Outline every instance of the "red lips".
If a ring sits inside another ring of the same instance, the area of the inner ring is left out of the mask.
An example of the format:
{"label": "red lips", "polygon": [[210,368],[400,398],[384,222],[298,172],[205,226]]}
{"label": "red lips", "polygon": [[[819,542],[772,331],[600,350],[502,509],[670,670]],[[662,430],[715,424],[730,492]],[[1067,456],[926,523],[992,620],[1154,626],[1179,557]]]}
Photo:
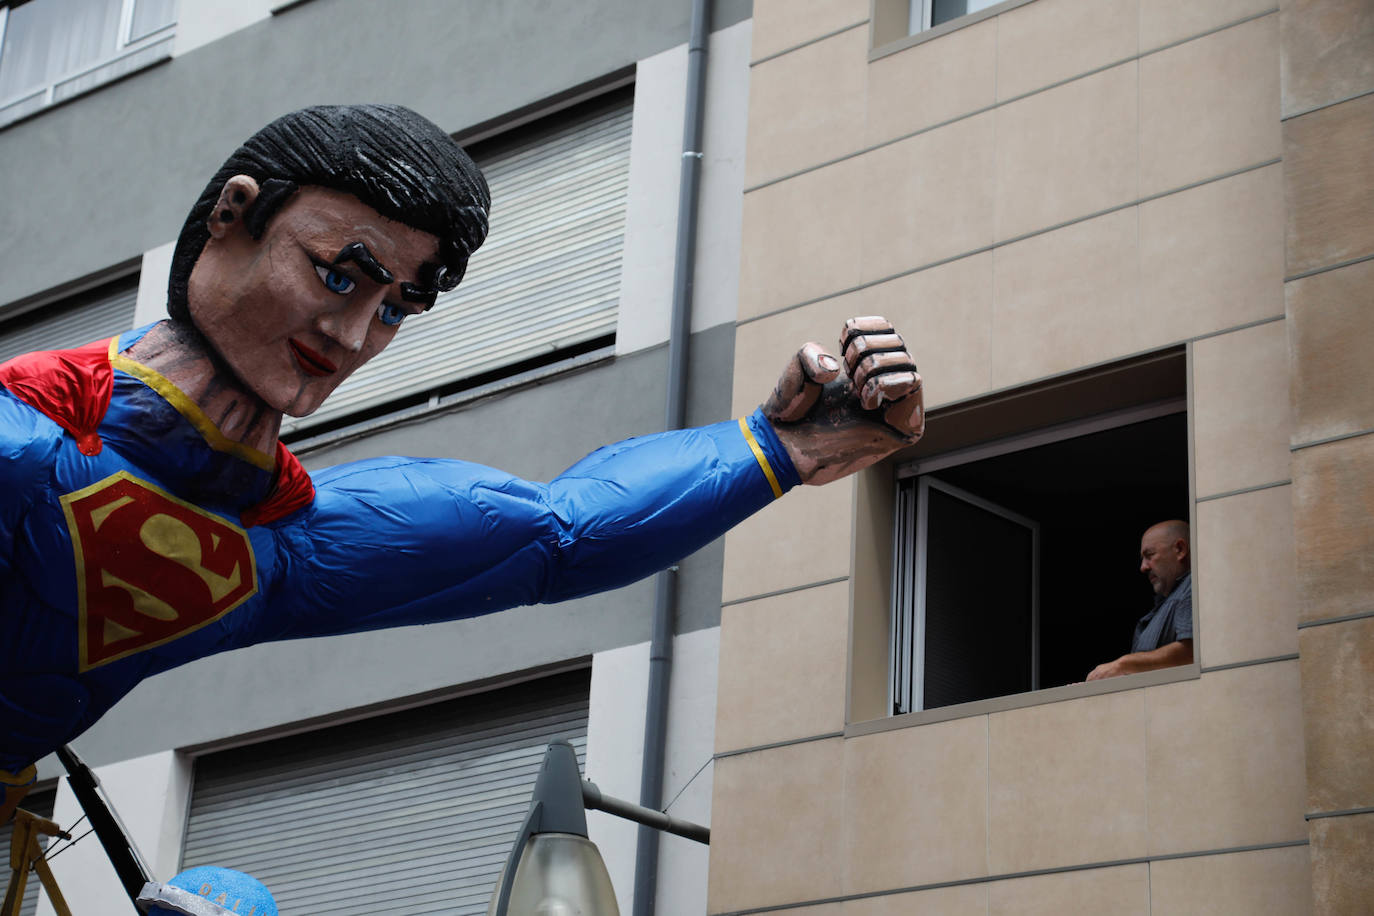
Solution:
{"label": "red lips", "polygon": [[337,371],[338,367],[324,356],[295,339],[291,338],[288,343],[300,367],[309,375],[319,377],[330,375]]}

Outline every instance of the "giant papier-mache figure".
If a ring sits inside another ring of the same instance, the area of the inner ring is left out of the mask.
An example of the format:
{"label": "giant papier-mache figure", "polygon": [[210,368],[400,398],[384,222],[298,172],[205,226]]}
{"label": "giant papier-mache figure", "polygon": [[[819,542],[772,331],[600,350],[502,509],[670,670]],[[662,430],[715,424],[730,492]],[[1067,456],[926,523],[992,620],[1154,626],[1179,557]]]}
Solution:
{"label": "giant papier-mache figure", "polygon": [[423,117],[399,106],[343,106],[301,110],[270,123],[230,157],[198,199],[178,239],[169,288],[169,320],[74,350],[29,354],[0,366],[0,783],[0,822],[8,817],[41,758],[83,731],[144,678],[200,657],[260,642],[448,620],[614,588],[655,572],[712,540],[798,483],[824,483],[872,463],[919,437],[923,424],[920,378],[899,336],[881,319],[850,320],[837,359],[815,343],[803,346],[760,411],[736,421],[636,438],[600,449],[545,485],[461,461],[390,457],[341,465],[310,476],[278,439],[281,418],[309,414],[352,372],[385,347],[403,319],[423,312],[458,282],[488,229],[489,192],[480,172],[455,142]]}

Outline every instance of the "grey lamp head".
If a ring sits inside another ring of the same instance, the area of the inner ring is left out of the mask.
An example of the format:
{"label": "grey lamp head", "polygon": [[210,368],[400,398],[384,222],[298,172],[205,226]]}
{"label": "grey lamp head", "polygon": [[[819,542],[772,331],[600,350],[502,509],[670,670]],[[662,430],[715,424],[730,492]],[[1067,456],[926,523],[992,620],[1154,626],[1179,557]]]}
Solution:
{"label": "grey lamp head", "polygon": [[620,916],[607,870],[594,844],[588,839],[581,778],[574,749],[566,740],[549,744],[533,793],[530,809],[515,841],[488,910],[489,916],[578,916]]}

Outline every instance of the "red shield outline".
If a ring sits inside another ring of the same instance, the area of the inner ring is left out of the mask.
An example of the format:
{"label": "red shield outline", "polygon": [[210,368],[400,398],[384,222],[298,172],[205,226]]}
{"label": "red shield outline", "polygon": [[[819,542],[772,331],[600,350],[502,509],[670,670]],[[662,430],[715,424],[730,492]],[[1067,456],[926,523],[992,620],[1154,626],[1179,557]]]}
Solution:
{"label": "red shield outline", "polygon": [[73,544],[77,576],[80,671],[84,671],[163,644],[220,619],[257,592],[256,564],[245,530],[122,470],[103,480],[60,498]]}

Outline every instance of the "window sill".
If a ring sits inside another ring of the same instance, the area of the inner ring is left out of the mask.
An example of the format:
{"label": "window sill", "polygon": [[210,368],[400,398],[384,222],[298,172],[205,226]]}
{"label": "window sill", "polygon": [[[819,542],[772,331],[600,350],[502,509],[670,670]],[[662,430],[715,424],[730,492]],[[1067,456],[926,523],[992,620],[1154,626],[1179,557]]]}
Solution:
{"label": "window sill", "polygon": [[[978,23],[1034,1],[1032,0],[1005,0],[1005,2],[957,18],[928,29],[898,37],[893,37],[889,26],[887,35],[881,35],[875,30],[871,37],[872,47],[867,58],[870,63],[881,58],[907,49]],[[889,2],[889,0],[877,0],[877,2]]]}
{"label": "window sill", "polygon": [[0,130],[11,125],[170,59],[175,39],[175,23],[144,39],[137,45],[72,75],[0,105]]}
{"label": "window sill", "polygon": [[844,737],[853,737],[1052,703],[1197,679],[1201,677],[1201,667],[1196,661],[1191,664],[1135,674],[1017,694],[847,724],[844,731]]}

